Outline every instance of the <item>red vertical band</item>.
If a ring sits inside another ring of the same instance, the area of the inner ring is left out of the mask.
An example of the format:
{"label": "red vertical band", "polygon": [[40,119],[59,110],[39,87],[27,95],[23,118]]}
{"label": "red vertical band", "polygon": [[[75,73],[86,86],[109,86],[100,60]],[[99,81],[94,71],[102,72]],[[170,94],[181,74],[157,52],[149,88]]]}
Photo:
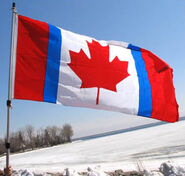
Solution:
{"label": "red vertical band", "polygon": [[168,64],[167,64],[159,58],[149,51],[145,50],[146,49],[141,49],[142,55],[142,57],[145,62],[146,69],[148,73],[149,81],[151,85],[152,99],[152,112],[151,117],[154,118],[165,121],[173,122],[178,121],[179,117],[178,110],[178,105],[176,101],[175,94],[175,90],[173,84],[173,77],[172,70]]}
{"label": "red vertical band", "polygon": [[49,32],[49,28],[47,23],[42,22],[18,15],[18,36],[17,43],[16,66],[15,76],[14,99],[26,99],[30,100],[43,101],[43,95],[45,79],[45,75],[47,59],[48,44]]}

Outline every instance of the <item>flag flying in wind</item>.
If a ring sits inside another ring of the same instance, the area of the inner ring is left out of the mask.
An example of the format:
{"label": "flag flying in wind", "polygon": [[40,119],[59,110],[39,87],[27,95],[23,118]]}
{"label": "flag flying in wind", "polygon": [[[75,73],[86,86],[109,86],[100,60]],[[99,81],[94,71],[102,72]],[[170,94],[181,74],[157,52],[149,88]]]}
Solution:
{"label": "flag flying in wind", "polygon": [[97,40],[93,38],[73,33],[47,23],[25,17],[18,14],[16,24],[17,28],[16,39],[16,51],[15,58],[13,62],[12,81],[12,88],[11,93],[12,99],[19,99],[39,101],[61,104],[69,106],[76,106],[115,111],[141,116],[149,117],[165,121],[172,122],[178,121],[178,107],[175,96],[175,92],[172,79],[173,79],[172,70],[169,65],[149,51],[123,42]]}

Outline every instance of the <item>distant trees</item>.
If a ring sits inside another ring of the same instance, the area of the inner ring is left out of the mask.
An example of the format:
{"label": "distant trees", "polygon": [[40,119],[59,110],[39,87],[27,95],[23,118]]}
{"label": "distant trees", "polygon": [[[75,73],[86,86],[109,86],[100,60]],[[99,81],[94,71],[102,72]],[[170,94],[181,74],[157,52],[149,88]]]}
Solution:
{"label": "distant trees", "polygon": [[63,140],[66,142],[71,142],[71,138],[73,135],[73,131],[71,125],[67,124],[65,124],[62,129]]}
{"label": "distant trees", "polygon": [[[69,124],[65,124],[61,127],[55,126],[49,126],[45,128],[41,128],[36,131],[35,130],[33,126],[29,125],[24,128],[10,134],[10,142],[11,146],[10,149],[12,153],[21,151],[23,152],[26,150],[32,150],[35,148],[39,148],[52,146],[68,142],[71,142],[71,138],[73,135],[73,130],[71,125]],[[5,145],[5,139],[1,139],[0,137],[0,155],[1,155],[6,152]]]}

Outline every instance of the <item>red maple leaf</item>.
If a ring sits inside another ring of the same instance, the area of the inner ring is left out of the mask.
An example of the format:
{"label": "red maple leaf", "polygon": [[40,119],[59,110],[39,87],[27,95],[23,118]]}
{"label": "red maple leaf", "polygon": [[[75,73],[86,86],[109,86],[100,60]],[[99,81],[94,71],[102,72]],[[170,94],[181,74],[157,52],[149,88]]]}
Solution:
{"label": "red maple leaf", "polygon": [[127,61],[120,61],[117,56],[116,56],[112,62],[109,62],[109,45],[105,46],[101,46],[99,42],[92,40],[92,43],[87,42],[87,43],[90,53],[91,58],[89,59],[82,49],[81,49],[79,53],[70,50],[71,63],[68,64],[69,66],[81,80],[82,81],[81,88],[89,88],[96,87],[98,88],[97,95],[96,104],[100,103],[99,102],[99,96],[100,88],[102,88],[116,92],[117,92],[116,87],[117,84],[124,79],[129,76],[128,71],[127,73],[128,63]]}

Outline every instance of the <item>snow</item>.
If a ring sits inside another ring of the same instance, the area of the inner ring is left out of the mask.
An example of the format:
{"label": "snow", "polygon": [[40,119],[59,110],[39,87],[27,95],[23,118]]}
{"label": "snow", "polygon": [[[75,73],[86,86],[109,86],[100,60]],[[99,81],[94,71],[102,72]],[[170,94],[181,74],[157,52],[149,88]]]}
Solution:
{"label": "snow", "polygon": [[[160,175],[162,171],[171,175],[185,175],[185,137],[184,133],[185,125],[185,121],[180,121],[180,122],[147,128],[125,133],[84,141],[73,142],[73,143],[56,146],[18,154],[11,155],[10,159],[10,163],[13,168],[18,171],[28,173],[34,173],[59,172],[63,173],[67,167],[71,175],[78,175],[78,172],[85,172],[91,176],[103,175],[107,171],[113,171],[117,169],[121,169],[124,171],[140,170],[145,171],[145,175]],[[5,167],[5,157],[0,157],[0,168]]]}

